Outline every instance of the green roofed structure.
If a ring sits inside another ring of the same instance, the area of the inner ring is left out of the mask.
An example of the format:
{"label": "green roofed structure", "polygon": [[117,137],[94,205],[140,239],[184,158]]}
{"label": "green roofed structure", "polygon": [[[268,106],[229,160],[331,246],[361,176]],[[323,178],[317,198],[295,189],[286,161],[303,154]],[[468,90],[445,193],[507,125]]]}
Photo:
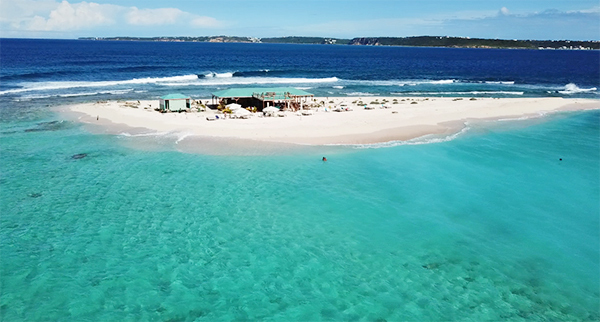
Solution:
{"label": "green roofed structure", "polygon": [[313,94],[302,90],[290,87],[278,87],[274,88],[233,88],[219,91],[212,93],[213,100],[227,104],[235,102],[245,107],[257,107],[260,111],[269,104],[274,105],[279,105],[282,107],[286,107],[294,110],[301,109],[303,104],[307,99],[309,97],[313,97]]}
{"label": "green roofed structure", "polygon": [[185,110],[191,107],[190,101],[191,99],[190,97],[182,94],[171,94],[160,97],[159,102],[159,108],[161,112],[165,112],[169,111],[174,112],[180,112]]}

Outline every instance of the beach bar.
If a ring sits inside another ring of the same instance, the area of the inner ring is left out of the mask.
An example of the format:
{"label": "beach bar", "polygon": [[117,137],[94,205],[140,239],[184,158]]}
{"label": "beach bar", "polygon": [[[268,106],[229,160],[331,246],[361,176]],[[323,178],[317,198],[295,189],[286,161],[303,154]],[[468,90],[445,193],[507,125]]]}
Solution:
{"label": "beach bar", "polygon": [[312,97],[315,95],[302,90],[290,87],[278,87],[276,88],[232,88],[212,93],[213,104],[218,103],[226,104],[235,103],[242,105],[244,107],[256,107],[261,110],[268,106],[280,105],[289,109],[296,110],[302,109],[303,105],[307,101],[308,97]]}
{"label": "beach bar", "polygon": [[171,94],[160,97],[159,102],[159,108],[161,112],[165,112],[169,111],[174,112],[179,112],[187,109],[191,107],[190,101],[191,99],[190,97],[182,94]]}

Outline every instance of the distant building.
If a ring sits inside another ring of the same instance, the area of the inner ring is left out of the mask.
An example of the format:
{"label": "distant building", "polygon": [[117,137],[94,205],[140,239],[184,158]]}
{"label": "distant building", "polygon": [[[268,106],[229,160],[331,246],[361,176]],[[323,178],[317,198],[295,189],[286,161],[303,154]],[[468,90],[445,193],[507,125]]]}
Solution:
{"label": "distant building", "polygon": [[191,102],[190,104],[191,99],[190,97],[182,94],[171,94],[160,97],[159,102],[159,108],[161,112],[165,112],[169,111],[174,112],[179,112],[187,109],[191,107]]}

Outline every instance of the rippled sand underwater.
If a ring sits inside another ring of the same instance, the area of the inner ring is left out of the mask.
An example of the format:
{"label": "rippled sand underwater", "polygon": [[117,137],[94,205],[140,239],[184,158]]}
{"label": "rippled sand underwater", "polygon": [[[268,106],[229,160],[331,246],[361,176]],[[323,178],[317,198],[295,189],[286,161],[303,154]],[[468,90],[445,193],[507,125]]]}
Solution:
{"label": "rippled sand underwater", "polygon": [[0,238],[2,292],[0,299],[3,320],[151,321],[278,320],[366,320],[599,320],[599,244],[600,113],[594,111],[556,115],[540,120],[477,125],[463,135],[446,142],[373,149],[359,149],[334,147],[300,150],[295,153],[247,155],[212,155],[178,151],[171,141],[163,148],[137,149],[135,138],[90,134],[79,125],[54,118],[16,122],[4,126],[1,141]]}

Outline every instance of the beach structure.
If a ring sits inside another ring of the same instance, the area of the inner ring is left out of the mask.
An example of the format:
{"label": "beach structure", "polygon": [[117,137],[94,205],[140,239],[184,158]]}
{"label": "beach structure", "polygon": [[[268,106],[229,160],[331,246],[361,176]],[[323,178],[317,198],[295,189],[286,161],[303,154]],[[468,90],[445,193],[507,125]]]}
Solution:
{"label": "beach structure", "polygon": [[290,87],[277,87],[275,88],[233,88],[219,91],[212,93],[213,104],[223,103],[226,104],[237,103],[244,107],[256,107],[261,110],[268,106],[273,106],[277,105],[283,108],[295,110],[302,109],[304,104],[307,103],[308,98],[315,95],[302,90]]}
{"label": "beach structure", "polygon": [[190,104],[191,99],[190,97],[182,94],[171,94],[160,97],[159,102],[159,109],[161,112],[165,112],[169,111],[174,112],[179,112],[187,109],[191,107],[191,102]]}

